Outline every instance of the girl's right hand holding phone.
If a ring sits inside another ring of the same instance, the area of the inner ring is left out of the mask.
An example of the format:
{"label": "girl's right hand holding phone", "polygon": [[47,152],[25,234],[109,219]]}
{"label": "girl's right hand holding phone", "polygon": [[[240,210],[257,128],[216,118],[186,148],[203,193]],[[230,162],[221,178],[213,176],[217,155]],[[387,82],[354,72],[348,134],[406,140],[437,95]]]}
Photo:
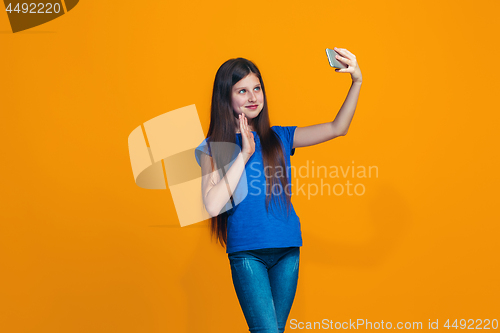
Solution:
{"label": "girl's right hand holding phone", "polygon": [[255,151],[255,142],[253,133],[249,130],[248,126],[248,122],[246,117],[244,114],[240,114],[239,117],[240,130],[242,137],[242,151],[241,151],[246,163],[253,154]]}

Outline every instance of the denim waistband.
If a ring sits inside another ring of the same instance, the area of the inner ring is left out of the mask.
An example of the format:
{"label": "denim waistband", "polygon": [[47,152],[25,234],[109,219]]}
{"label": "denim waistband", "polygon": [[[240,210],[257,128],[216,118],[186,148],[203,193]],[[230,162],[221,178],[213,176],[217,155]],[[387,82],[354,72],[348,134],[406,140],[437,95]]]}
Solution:
{"label": "denim waistband", "polygon": [[250,250],[238,251],[230,253],[227,254],[229,255],[246,253],[257,254],[274,254],[279,253],[286,252],[293,249],[300,248],[298,247],[284,247],[282,248],[267,248]]}

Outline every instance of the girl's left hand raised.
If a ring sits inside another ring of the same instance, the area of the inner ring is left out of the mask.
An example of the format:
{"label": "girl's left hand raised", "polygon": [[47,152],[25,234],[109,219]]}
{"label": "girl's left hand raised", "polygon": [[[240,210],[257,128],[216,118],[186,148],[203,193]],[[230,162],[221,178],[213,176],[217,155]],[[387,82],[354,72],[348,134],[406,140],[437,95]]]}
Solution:
{"label": "girl's left hand raised", "polygon": [[335,46],[334,50],[341,54],[340,55],[336,55],[336,59],[344,64],[348,65],[348,68],[342,69],[335,69],[336,72],[345,73],[351,73],[351,77],[353,82],[362,82],[362,75],[359,67],[357,63],[356,56],[347,50],[348,49],[336,48]]}

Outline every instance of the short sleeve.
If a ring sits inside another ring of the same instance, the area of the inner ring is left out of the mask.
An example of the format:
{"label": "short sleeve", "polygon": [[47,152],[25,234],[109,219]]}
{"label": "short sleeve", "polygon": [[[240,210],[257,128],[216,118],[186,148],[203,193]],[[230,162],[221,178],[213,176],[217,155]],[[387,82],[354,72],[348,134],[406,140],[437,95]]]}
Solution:
{"label": "short sleeve", "polygon": [[195,157],[198,164],[201,168],[201,154],[205,154],[211,156],[211,154],[207,141],[207,139],[205,139],[195,150]]}
{"label": "short sleeve", "polygon": [[275,129],[277,133],[282,139],[283,143],[287,149],[290,153],[290,156],[293,156],[295,152],[295,148],[293,148],[294,136],[297,126],[273,126]]}

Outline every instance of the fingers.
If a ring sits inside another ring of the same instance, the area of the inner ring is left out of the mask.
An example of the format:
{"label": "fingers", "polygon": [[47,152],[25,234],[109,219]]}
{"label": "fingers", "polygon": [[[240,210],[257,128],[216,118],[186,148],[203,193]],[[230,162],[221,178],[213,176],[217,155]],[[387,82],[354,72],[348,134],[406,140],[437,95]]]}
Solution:
{"label": "fingers", "polygon": [[247,134],[248,130],[248,121],[245,115],[243,114],[239,114],[240,130],[241,133],[243,134]]}
{"label": "fingers", "polygon": [[335,46],[334,50],[338,52],[342,56],[347,58],[351,60],[352,59],[356,59],[356,56],[352,53],[346,49],[340,48],[336,48]]}
{"label": "fingers", "polygon": [[335,57],[337,60],[343,63],[349,67],[342,69],[335,69],[336,72],[345,73],[353,73],[357,70],[358,66],[356,56],[352,53],[346,49],[340,48],[335,47],[334,50],[338,53]]}
{"label": "fingers", "polygon": [[243,114],[241,114],[239,115],[240,121],[240,129],[242,136],[245,132],[245,126]]}
{"label": "fingers", "polygon": [[343,62],[343,63],[350,64],[351,64],[351,60],[347,58],[337,55],[335,56],[336,58],[337,59]]}

